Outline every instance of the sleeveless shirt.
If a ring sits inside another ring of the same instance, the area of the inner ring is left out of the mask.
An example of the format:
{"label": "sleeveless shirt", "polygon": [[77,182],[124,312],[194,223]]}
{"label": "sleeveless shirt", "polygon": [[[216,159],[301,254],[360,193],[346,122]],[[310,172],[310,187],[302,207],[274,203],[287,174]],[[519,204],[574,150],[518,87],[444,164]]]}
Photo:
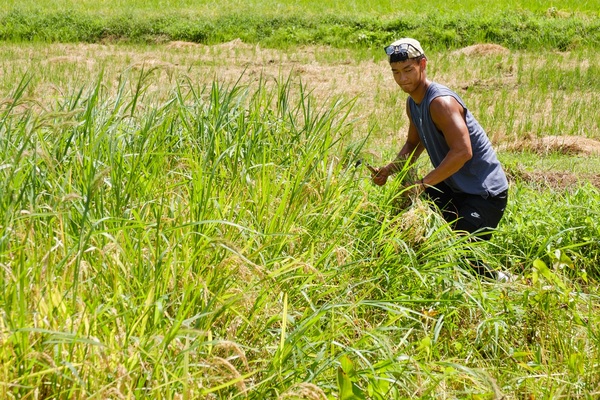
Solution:
{"label": "sleeveless shirt", "polygon": [[411,119],[416,127],[421,141],[427,151],[433,166],[437,167],[448,153],[449,147],[442,133],[435,125],[430,114],[430,104],[436,98],[442,96],[451,96],[459,102],[464,110],[464,117],[469,133],[472,151],[472,158],[464,164],[462,168],[444,181],[453,191],[484,196],[482,197],[494,196],[508,189],[508,182],[505,174],[485,131],[467,108],[459,95],[445,86],[437,83],[431,82],[421,103],[417,104],[412,98],[408,97]]}

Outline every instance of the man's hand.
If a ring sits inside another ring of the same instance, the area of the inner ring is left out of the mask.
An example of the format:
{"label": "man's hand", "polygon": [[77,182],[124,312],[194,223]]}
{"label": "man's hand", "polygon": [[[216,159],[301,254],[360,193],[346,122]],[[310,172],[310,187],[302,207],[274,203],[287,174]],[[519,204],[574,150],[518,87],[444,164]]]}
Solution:
{"label": "man's hand", "polygon": [[423,182],[423,180],[417,180],[419,181],[415,182],[405,185],[406,194],[411,200],[413,202],[423,193],[426,187],[426,186]]}
{"label": "man's hand", "polygon": [[373,182],[379,186],[383,186],[387,181],[388,177],[391,175],[387,166],[379,168],[374,168],[368,165],[367,166],[371,172]]}

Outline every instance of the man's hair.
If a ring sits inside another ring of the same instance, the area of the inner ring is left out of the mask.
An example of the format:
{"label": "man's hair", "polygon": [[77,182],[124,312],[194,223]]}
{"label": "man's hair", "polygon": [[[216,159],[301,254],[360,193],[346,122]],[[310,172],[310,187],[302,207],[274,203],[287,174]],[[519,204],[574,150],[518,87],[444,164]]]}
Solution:
{"label": "man's hair", "polygon": [[[420,55],[414,58],[410,58],[404,61],[412,60],[415,61],[420,62],[421,59],[427,59],[427,57],[423,54]],[[390,56],[389,61],[390,64],[396,62],[402,62],[400,61],[396,61],[392,60],[392,56],[391,58]]]}

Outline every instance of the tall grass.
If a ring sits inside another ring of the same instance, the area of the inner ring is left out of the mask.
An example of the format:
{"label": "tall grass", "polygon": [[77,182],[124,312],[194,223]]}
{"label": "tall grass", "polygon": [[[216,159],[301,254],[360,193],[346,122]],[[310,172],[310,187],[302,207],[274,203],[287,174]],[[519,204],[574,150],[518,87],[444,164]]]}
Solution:
{"label": "tall grass", "polygon": [[[598,191],[591,186],[551,199],[537,194],[519,181],[513,185],[508,214],[492,243],[474,247],[465,237],[455,236],[425,204],[399,209],[400,180],[382,189],[371,186],[366,172],[355,167],[366,142],[352,139],[351,103],[334,97],[318,104],[305,84],[290,77],[262,78],[252,85],[214,83],[202,86],[183,78],[171,86],[167,98],[153,96],[151,72],[124,71],[113,91],[108,91],[104,76],[57,99],[53,108],[44,110],[24,96],[30,77],[24,76],[0,108],[0,216],[0,398],[316,398],[487,397],[589,397],[597,395],[599,349],[596,268],[600,247],[595,219]],[[465,257],[474,250],[490,264],[520,273],[523,280],[507,285],[482,283],[467,272]]]}

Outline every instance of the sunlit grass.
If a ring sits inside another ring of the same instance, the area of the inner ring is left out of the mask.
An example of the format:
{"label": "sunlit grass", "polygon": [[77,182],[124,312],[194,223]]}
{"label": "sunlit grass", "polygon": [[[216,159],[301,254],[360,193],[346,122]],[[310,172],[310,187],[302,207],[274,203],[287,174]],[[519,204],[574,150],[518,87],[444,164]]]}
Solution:
{"label": "sunlit grass", "polygon": [[[266,13],[312,12],[316,13],[331,12],[339,12],[356,14],[365,13],[377,15],[388,14],[396,14],[401,10],[416,11],[413,3],[407,1],[393,2],[380,0],[370,1],[349,1],[344,3],[312,0],[292,1],[255,0],[244,2],[237,0],[220,1],[216,3],[211,1],[179,0],[152,0],[148,1],[136,0],[115,1],[107,0],[100,1],[84,0],[75,1],[71,0],[18,1],[14,0],[5,0],[5,5],[9,8],[16,7],[49,9],[47,10],[66,9],[112,12],[138,10],[155,12],[159,10],[176,11],[195,11],[201,13],[221,14],[225,13],[238,12],[242,9],[249,12]],[[488,13],[503,10],[525,9],[540,12],[547,12],[550,8],[562,12],[574,11],[598,13],[594,2],[564,1],[559,4],[551,4],[541,1],[495,1],[484,3],[472,0],[459,2],[446,1],[439,1],[430,1],[418,7],[418,11],[425,12],[443,9],[445,13],[460,9]]]}
{"label": "sunlit grass", "polygon": [[428,2],[417,7],[407,2],[372,1],[338,2],[300,1],[255,1],[242,3],[238,1],[201,2],[183,1],[74,1],[46,0],[21,2],[9,1],[0,11],[0,40],[17,42],[76,43],[130,42],[135,43],[162,43],[172,40],[181,40],[206,44],[217,44],[240,38],[246,42],[284,49],[300,45],[329,45],[339,48],[380,48],[398,37],[415,36],[424,41],[428,48],[440,50],[461,47],[478,43],[497,43],[516,50],[571,50],[596,48],[600,43],[598,31],[598,10],[593,2],[562,2],[559,6],[536,1],[483,2]]}
{"label": "sunlit grass", "polygon": [[[106,78],[104,85],[110,90],[114,90],[116,80],[123,69],[153,69],[154,78],[147,89],[160,98],[168,98],[172,87],[182,75],[200,84],[209,84],[214,79],[232,83],[241,78],[243,82],[257,81],[261,75],[269,77],[292,74],[308,83],[313,94],[323,100],[332,95],[342,95],[348,98],[356,97],[357,105],[352,112],[352,118],[357,118],[355,136],[364,137],[370,130],[375,140],[387,143],[401,138],[406,129],[406,120],[403,108],[406,97],[395,84],[381,51],[359,52],[357,57],[353,52],[327,47],[299,48],[289,51],[266,49],[238,42],[216,46],[198,46],[181,44],[154,46],[74,45],[4,45],[0,47],[0,62],[3,73],[0,77],[0,87],[4,93],[9,93],[13,86],[26,72],[36,70],[24,95],[49,108],[55,99],[86,84],[90,76],[96,76],[102,72]],[[599,120],[593,117],[600,101],[599,83],[594,77],[594,66],[599,62],[597,53],[590,51],[565,53],[545,52],[506,52],[484,55],[466,55],[454,52],[429,52],[428,74],[430,78],[456,89],[486,129],[495,142],[511,141],[528,137],[555,135],[573,135],[600,138]],[[390,155],[377,154],[382,158]]]}
{"label": "sunlit grass", "polygon": [[[599,383],[596,373],[600,356],[597,283],[599,275],[598,189],[586,184],[572,191],[543,191],[520,179],[513,181],[507,214],[492,242],[474,247],[465,237],[457,236],[424,203],[405,210],[398,201],[402,185],[398,179],[381,189],[370,184],[367,171],[355,167],[357,159],[393,153],[393,142],[385,138],[389,149],[375,149],[372,140],[390,131],[384,123],[369,135],[355,131],[360,100],[315,87],[290,74],[237,75],[239,82],[189,65],[185,75],[177,68],[117,68],[108,61],[133,62],[155,54],[124,46],[122,55],[97,59],[90,69],[79,64],[14,64],[1,83],[9,89],[0,109],[0,216],[0,397],[118,398],[288,398],[309,392],[316,398],[343,397],[349,387],[372,398],[449,397],[593,397]],[[474,251],[490,264],[520,275],[515,284],[481,283],[466,270],[466,256]],[[161,53],[161,61],[176,65],[176,56]],[[84,82],[84,70],[95,74]],[[446,76],[440,67],[434,74]]]}

